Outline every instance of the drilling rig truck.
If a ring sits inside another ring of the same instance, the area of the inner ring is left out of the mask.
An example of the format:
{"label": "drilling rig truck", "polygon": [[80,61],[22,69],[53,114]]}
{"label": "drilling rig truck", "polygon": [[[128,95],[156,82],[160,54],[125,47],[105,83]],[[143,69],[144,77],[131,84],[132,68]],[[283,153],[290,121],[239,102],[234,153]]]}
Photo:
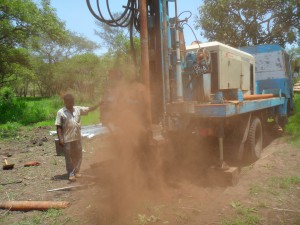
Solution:
{"label": "drilling rig truck", "polygon": [[[88,5],[93,15],[101,21],[116,26],[125,24],[121,21],[129,21],[127,25],[140,31],[141,45],[141,71],[143,72],[144,82],[150,94],[149,108],[151,124],[161,124],[167,136],[174,134],[197,135],[201,138],[211,137],[218,143],[218,149],[219,167],[225,169],[224,156],[224,143],[235,143],[234,148],[227,154],[235,154],[240,160],[247,151],[253,161],[260,158],[263,147],[263,133],[267,131],[268,124],[272,121],[282,126],[286,123],[288,115],[293,111],[293,88],[292,75],[288,53],[278,45],[263,45],[239,48],[234,48],[216,41],[203,43],[196,41],[193,45],[185,46],[183,30],[188,18],[180,19],[185,13],[192,14],[187,12],[177,15],[177,0],[152,0],[144,1],[129,0],[121,17],[116,19],[111,16],[106,20],[93,9],[93,5],[87,0]],[[170,15],[170,8],[174,8],[174,17]]]}

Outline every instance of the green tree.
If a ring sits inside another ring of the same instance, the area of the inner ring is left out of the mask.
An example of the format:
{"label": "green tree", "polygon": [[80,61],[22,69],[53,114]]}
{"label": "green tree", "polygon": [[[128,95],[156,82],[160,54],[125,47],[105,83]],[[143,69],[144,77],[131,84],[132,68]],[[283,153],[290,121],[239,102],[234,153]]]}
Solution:
{"label": "green tree", "polygon": [[62,39],[59,40],[59,42],[51,40],[52,39],[45,35],[40,37],[37,42],[39,47],[33,50],[36,55],[41,57],[46,62],[51,64],[56,63],[65,59],[66,58],[70,58],[78,54],[92,53],[95,50],[100,47],[100,46],[84,37],[78,34],[66,30],[66,36]]}
{"label": "green tree", "polygon": [[128,29],[119,27],[113,27],[101,22],[95,21],[99,28],[100,29],[95,31],[96,35],[100,37],[104,46],[108,48],[106,55],[105,53],[105,58],[110,60],[113,68],[121,70],[127,79],[136,79],[137,74],[139,69],[140,49],[140,39],[135,31],[133,34],[133,49],[130,40],[130,33]]}
{"label": "green tree", "polygon": [[20,83],[20,78],[24,76],[28,78],[32,76],[30,61],[31,61],[30,54],[31,54],[30,49],[34,48],[37,49],[38,47],[37,41],[41,35],[47,35],[52,41],[60,41],[66,34],[64,29],[64,25],[57,17],[53,8],[51,8],[48,0],[42,0],[40,8],[30,0],[2,0],[0,3],[0,88],[4,86],[11,85],[14,83]]}
{"label": "green tree", "polygon": [[292,48],[288,51],[290,56],[291,63],[292,69],[292,71],[296,73],[298,72],[298,77],[295,77],[295,80],[299,80],[299,77],[300,73],[299,75],[300,61],[300,47],[296,47]]}
{"label": "green tree", "polygon": [[56,85],[58,94],[67,91],[72,91],[80,95],[76,98],[79,100],[91,100],[98,96],[102,94],[103,89],[106,79],[107,75],[107,71],[110,63],[107,60],[100,58],[94,54],[90,53],[86,53],[81,55],[76,55],[71,58],[67,58],[59,63],[56,67],[54,71],[55,79],[57,81]]}
{"label": "green tree", "polygon": [[56,14],[55,9],[50,6],[50,0],[41,0],[39,5],[35,4],[32,0],[4,0],[0,2],[0,88],[4,86],[11,86],[18,96],[26,96],[30,91],[34,96],[37,90],[41,96],[50,96],[57,93],[57,81],[54,76],[54,70],[58,63],[66,58],[70,58],[77,54],[81,54],[93,52],[99,46],[85,38],[66,29],[64,23],[59,20]]}
{"label": "green tree", "polygon": [[[50,96],[54,94],[58,93],[60,85],[61,79],[56,78],[54,73],[55,69],[59,64],[65,60],[81,54],[92,53],[95,49],[99,47],[97,44],[77,34],[68,31],[66,37],[58,42],[52,41],[49,37],[45,36],[40,37],[38,41],[39,48],[34,51],[35,56],[37,61],[34,66],[36,77],[35,84],[38,88],[40,95],[45,96]],[[74,68],[82,66],[74,64]]]}
{"label": "green tree", "polygon": [[4,86],[9,85],[14,82],[15,82],[22,76],[23,72],[26,73],[27,68],[30,66],[29,53],[25,48],[11,48],[0,44],[0,88]]}
{"label": "green tree", "polygon": [[272,43],[277,43],[284,47],[288,43],[290,44],[299,42],[300,24],[300,0],[237,0],[204,0],[204,4],[199,9],[199,15],[196,20],[196,27],[203,29],[205,37],[210,41],[219,41],[230,45],[234,47]]}
{"label": "green tree", "polygon": [[83,36],[80,36],[82,35],[71,32],[69,32],[69,38],[67,43],[63,46],[61,46],[61,51],[63,56],[67,58],[80,54],[93,53],[96,49],[100,48],[100,45],[95,43],[95,42],[89,40]]}
{"label": "green tree", "polygon": [[[136,51],[136,54],[139,54],[139,39],[137,31],[134,28],[132,32],[133,44],[134,49],[131,48],[130,39],[130,31],[128,26],[127,28],[121,27],[111,26],[105,23],[96,20],[96,25],[100,28],[97,30],[95,30],[95,34],[100,38],[104,46],[108,48],[108,52],[116,56],[126,55],[126,57],[130,56],[133,54],[132,50]],[[113,18],[119,18],[121,14],[119,13],[115,13]]]}

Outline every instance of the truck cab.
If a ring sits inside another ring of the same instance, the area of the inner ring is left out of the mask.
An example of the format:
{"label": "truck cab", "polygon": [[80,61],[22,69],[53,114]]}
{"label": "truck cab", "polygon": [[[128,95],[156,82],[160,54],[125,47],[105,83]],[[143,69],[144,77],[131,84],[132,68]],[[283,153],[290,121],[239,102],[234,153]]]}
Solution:
{"label": "truck cab", "polygon": [[293,100],[293,75],[291,69],[290,58],[287,52],[277,44],[270,45],[261,45],[248,47],[244,47],[240,48],[242,50],[251,54],[255,57],[255,63],[256,80],[255,84],[256,88],[256,94],[263,94],[269,91],[276,89],[280,90],[282,96],[286,98],[285,102],[284,107],[281,107],[280,112],[281,116],[286,116],[290,115],[293,111],[294,107]]}

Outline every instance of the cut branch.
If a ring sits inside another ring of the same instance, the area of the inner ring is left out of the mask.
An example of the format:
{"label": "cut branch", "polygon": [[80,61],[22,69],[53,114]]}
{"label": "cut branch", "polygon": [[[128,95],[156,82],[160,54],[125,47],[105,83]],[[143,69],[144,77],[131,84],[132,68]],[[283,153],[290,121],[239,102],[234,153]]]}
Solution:
{"label": "cut branch", "polygon": [[6,209],[14,211],[21,211],[40,210],[47,210],[51,208],[54,209],[63,209],[68,207],[69,206],[69,202],[61,201],[63,202],[45,201],[6,201],[4,202],[0,202],[0,209]]}

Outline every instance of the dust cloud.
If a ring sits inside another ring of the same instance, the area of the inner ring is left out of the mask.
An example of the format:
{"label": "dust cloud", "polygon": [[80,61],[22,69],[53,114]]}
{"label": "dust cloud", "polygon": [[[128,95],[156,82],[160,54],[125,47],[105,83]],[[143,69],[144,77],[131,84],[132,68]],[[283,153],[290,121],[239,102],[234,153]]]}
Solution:
{"label": "dust cloud", "polygon": [[[188,146],[185,137],[176,137],[175,147],[169,144],[166,138],[162,140],[163,145],[159,145],[157,140],[153,139],[157,132],[160,137],[161,129],[160,125],[149,127],[147,124],[147,108],[146,103],[147,99],[145,87],[139,82],[129,83],[121,80],[117,80],[111,85],[103,99],[104,103],[101,107],[101,119],[104,125],[109,129],[110,133],[106,137],[101,139],[97,145],[100,148],[95,151],[95,165],[92,171],[96,177],[100,177],[97,183],[98,193],[91,192],[89,198],[93,200],[96,207],[99,212],[97,216],[97,223],[102,224],[126,224],[123,219],[130,216],[132,222],[132,212],[140,206],[144,201],[167,198],[174,188],[178,186],[180,176],[184,177],[188,174],[193,180],[196,176],[198,181],[202,171],[195,165],[198,164],[199,153],[198,149],[188,152]],[[174,149],[184,145],[184,154],[182,151],[175,154]],[[183,167],[194,171],[181,170]],[[197,153],[198,157],[194,157]]]}
{"label": "dust cloud", "polygon": [[147,99],[145,87],[140,83],[136,82],[130,83],[120,79],[111,84],[103,98],[104,103],[101,107],[101,119],[104,125],[109,129],[109,133],[106,137],[101,139],[97,145],[101,147],[101,151],[96,150],[95,162],[99,161],[93,171],[94,175],[100,178],[98,195],[93,197],[97,203],[100,214],[97,222],[101,224],[116,224],[118,219],[123,217],[139,204],[141,200],[148,194],[161,191],[164,184],[162,174],[162,160],[155,146],[151,139],[152,135],[152,130],[147,124],[147,107],[146,103]]}

